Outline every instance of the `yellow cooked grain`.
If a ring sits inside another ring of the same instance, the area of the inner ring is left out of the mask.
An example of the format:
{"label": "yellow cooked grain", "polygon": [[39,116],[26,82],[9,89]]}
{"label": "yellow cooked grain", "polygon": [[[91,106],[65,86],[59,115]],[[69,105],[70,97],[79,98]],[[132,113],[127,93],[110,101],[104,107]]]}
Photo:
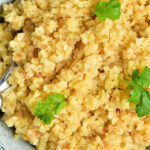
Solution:
{"label": "yellow cooked grain", "polygon": [[[150,0],[120,0],[121,6],[121,18],[115,21],[107,20],[103,22],[91,16],[92,13],[98,0],[17,0],[13,3],[3,5],[3,12],[1,15],[5,18],[5,22],[0,24],[0,77],[4,74],[8,67],[12,59],[17,62],[18,66],[13,71],[9,79],[11,87],[2,94],[4,100],[2,109],[4,113],[3,119],[9,127],[16,127],[16,134],[36,146],[38,150],[57,150],[58,148],[69,150],[144,150],[146,146],[150,145],[150,115],[140,119],[135,112],[135,105],[128,102],[129,92],[125,84],[120,81],[121,78],[130,79],[134,69],[138,68],[141,70],[146,66],[150,67]],[[50,125],[45,125],[38,119],[34,117],[33,110],[36,104],[44,99],[53,93],[63,93],[69,102],[65,108],[55,118]],[[16,34],[17,30],[22,30],[22,32]]]}

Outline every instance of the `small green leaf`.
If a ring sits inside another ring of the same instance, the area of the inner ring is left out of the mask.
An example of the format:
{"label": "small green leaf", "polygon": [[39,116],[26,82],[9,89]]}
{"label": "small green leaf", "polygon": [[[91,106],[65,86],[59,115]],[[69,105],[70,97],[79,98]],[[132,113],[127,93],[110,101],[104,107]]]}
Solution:
{"label": "small green leaf", "polygon": [[138,117],[143,117],[149,114],[150,108],[150,94],[147,92],[145,92],[141,95],[143,95],[142,98],[141,104],[140,102],[136,107],[136,111],[138,115]]}
{"label": "small green leaf", "polygon": [[67,103],[68,102],[64,102],[60,104],[60,106],[59,104],[55,110],[55,114],[57,115],[60,111],[60,110],[64,108],[64,107]]}
{"label": "small green leaf", "polygon": [[60,111],[60,110],[64,108],[64,107],[67,103],[68,102],[64,101],[65,99],[64,95],[57,93],[58,94],[54,94],[48,97],[47,100],[48,101],[42,101],[37,104],[36,105],[34,109],[34,115],[41,120],[46,124],[50,124],[54,118],[54,115],[57,115]]}
{"label": "small green leaf", "polygon": [[137,69],[133,71],[132,76],[132,80],[136,80],[138,76],[139,73],[139,69]]}
{"label": "small green leaf", "polygon": [[105,21],[107,17],[107,15],[106,10],[103,10],[103,8],[107,8],[107,2],[103,1],[97,3],[96,8],[94,14],[96,14],[99,19],[103,21]]}
{"label": "small green leaf", "polygon": [[110,0],[109,2],[101,1],[98,2],[96,6],[95,10],[93,14],[97,14],[96,15],[100,20],[104,21],[108,18],[112,20],[116,20],[120,18],[121,12],[121,6],[118,0]]}
{"label": "small green leaf", "polygon": [[46,124],[50,124],[54,118],[54,115],[52,111],[48,110],[47,111],[42,117],[39,118]]}
{"label": "small green leaf", "polygon": [[142,95],[141,90],[139,87],[135,87],[135,89],[130,92],[131,96],[129,99],[129,102],[134,102],[132,103],[137,104],[141,99],[141,93]]}
{"label": "small green leaf", "polygon": [[110,2],[108,6],[109,13],[108,14],[108,18],[112,20],[116,20],[120,18],[121,12],[120,8],[121,6],[118,0],[110,0]]}
{"label": "small green leaf", "polygon": [[54,117],[54,114],[52,112],[52,108],[51,108],[49,103],[46,101],[42,101],[40,102],[35,106],[34,111],[34,115],[40,119],[46,124],[49,124]]}
{"label": "small green leaf", "polygon": [[65,98],[64,95],[57,93],[58,94],[54,94],[48,97],[47,100],[49,102],[51,103],[49,104],[56,105],[64,101]]}
{"label": "small green leaf", "polygon": [[[137,69],[133,71],[132,76],[132,80],[131,82],[128,83],[126,80],[125,82],[129,84],[128,85],[127,88],[131,88],[133,90],[130,92],[131,96],[129,99],[129,102],[131,102],[135,104],[137,104],[136,107],[136,113],[137,113],[139,117],[144,117],[144,116],[149,114],[150,110],[150,92],[145,89],[146,88],[149,86],[150,86],[150,68],[147,67],[146,66],[141,74],[139,74],[139,70]],[[124,80],[122,80],[123,82],[125,81]]]}
{"label": "small green leaf", "polygon": [[150,87],[150,69],[147,67],[145,67],[143,72],[139,75],[139,78],[137,82],[138,82],[138,84],[144,88],[148,87],[149,85]]}

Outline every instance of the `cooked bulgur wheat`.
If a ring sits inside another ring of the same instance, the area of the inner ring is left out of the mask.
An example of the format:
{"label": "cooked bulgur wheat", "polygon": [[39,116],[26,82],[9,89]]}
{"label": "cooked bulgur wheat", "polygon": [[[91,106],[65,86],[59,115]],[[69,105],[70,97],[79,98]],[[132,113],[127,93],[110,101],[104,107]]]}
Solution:
{"label": "cooked bulgur wheat", "polygon": [[[6,20],[0,24],[0,72],[1,78],[7,69],[12,59],[17,62],[18,66],[13,71],[9,79],[11,87],[2,94],[3,100],[3,105],[2,110],[4,113],[3,119],[9,127],[16,127],[16,137],[21,137],[37,147],[37,150],[58,150],[59,148],[67,150],[143,150],[150,144],[150,115],[143,118],[138,118],[135,109],[135,105],[128,102],[129,94],[130,90],[127,89],[125,84],[120,81],[122,78],[130,80],[133,70],[137,68],[141,70],[146,66],[150,67],[150,0],[119,0],[121,4],[121,15],[120,19],[116,21],[106,20],[105,22],[101,21],[96,17],[91,16],[96,4],[100,0],[17,0],[13,3],[3,5],[3,12],[1,15]],[[69,102],[54,119],[50,125],[46,125],[34,116],[33,112],[35,105],[53,93],[63,93]]]}

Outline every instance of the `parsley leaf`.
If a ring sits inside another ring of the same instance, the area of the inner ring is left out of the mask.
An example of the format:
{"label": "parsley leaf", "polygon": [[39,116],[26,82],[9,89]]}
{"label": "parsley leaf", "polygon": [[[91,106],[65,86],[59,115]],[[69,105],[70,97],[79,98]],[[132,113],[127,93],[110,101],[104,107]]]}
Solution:
{"label": "parsley leaf", "polygon": [[150,69],[147,67],[145,67],[144,70],[139,76],[137,81],[139,85],[140,85],[144,88],[148,88],[146,87],[150,86]]}
{"label": "parsley leaf", "polygon": [[141,103],[137,104],[136,108],[136,112],[137,112],[139,117],[142,117],[149,114],[150,110],[150,93],[146,91],[147,92],[143,92],[143,96],[141,97],[143,97]]}
{"label": "parsley leaf", "polygon": [[132,76],[132,80],[134,80],[138,77],[139,71],[138,69],[137,69],[133,71]]}
{"label": "parsley leaf", "polygon": [[150,86],[150,68],[147,67],[146,66],[141,74],[139,74],[139,70],[137,69],[133,71],[132,76],[132,80],[131,82],[122,80],[124,82],[129,84],[128,87],[129,88],[133,89],[132,91],[131,89],[130,95],[131,95],[129,99],[129,102],[131,102],[135,104],[136,104],[136,113],[137,113],[139,117],[144,117],[144,116],[149,114],[150,110],[150,92],[144,89]]}
{"label": "parsley leaf", "polygon": [[60,111],[60,110],[64,108],[64,107],[67,103],[68,102],[64,101],[65,99],[64,95],[57,93],[58,94],[54,94],[48,97],[47,100],[48,101],[42,101],[37,104],[36,105],[34,109],[34,115],[41,120],[46,124],[50,124],[54,118],[54,116],[58,114]]}
{"label": "parsley leaf", "polygon": [[133,102],[131,103],[137,104],[141,99],[141,95],[142,93],[139,87],[135,87],[134,90],[133,89],[130,93],[131,97],[129,98],[129,102]]}
{"label": "parsley leaf", "polygon": [[95,9],[94,13],[92,15],[96,14],[95,15],[101,20],[104,21],[108,18],[112,20],[116,20],[120,18],[121,12],[121,5],[118,0],[110,0],[109,2],[101,1],[98,2]]}

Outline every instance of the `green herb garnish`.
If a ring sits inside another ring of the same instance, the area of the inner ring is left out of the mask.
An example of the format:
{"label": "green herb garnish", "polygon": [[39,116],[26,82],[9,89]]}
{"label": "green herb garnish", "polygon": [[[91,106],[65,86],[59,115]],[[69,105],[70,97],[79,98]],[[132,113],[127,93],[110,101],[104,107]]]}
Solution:
{"label": "green herb garnish", "polygon": [[145,89],[146,88],[150,86],[150,68],[146,67],[145,67],[143,72],[140,74],[139,75],[139,70],[137,69],[133,71],[132,76],[132,80],[131,82],[123,80],[122,81],[129,84],[128,87],[129,88],[133,89],[130,93],[131,95],[129,99],[129,102],[131,102],[135,104],[136,104],[136,113],[137,113],[139,117],[143,117],[149,114],[150,110],[150,92]]}
{"label": "green herb garnish", "polygon": [[48,101],[42,101],[37,104],[36,105],[34,109],[34,115],[41,120],[46,124],[50,124],[54,118],[54,116],[58,114],[60,111],[67,103],[68,102],[64,101],[65,99],[64,95],[57,93],[58,94],[54,94],[48,97],[47,100]]}
{"label": "green herb garnish", "polygon": [[101,1],[100,0],[97,4],[94,12],[93,15],[95,14],[100,20],[104,21],[108,18],[112,20],[116,20],[120,18],[121,12],[121,5],[118,0],[110,0],[109,2]]}

